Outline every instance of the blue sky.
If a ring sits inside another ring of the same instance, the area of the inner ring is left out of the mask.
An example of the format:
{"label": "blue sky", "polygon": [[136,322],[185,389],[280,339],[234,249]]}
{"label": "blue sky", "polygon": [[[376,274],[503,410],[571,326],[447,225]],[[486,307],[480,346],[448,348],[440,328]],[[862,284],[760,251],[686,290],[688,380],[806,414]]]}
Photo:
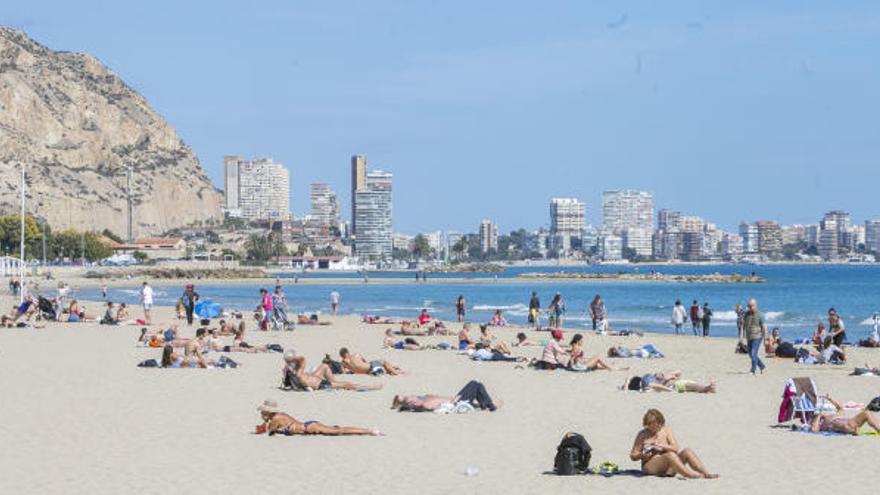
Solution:
{"label": "blue sky", "polygon": [[823,211],[840,208],[852,211],[855,220],[880,217],[880,22],[878,2],[760,1],[712,2],[615,2],[408,1],[116,2],[31,0],[4,5],[0,23],[20,29],[50,48],[93,53],[145,97],[178,130],[220,188],[223,155],[272,156],[291,169],[294,213],[307,211],[309,182],[328,181],[339,191],[343,213],[348,212],[349,155],[366,153],[370,166],[395,173],[395,230],[411,233],[439,229],[475,230],[481,217],[495,219],[502,230],[547,225],[550,197],[575,196],[586,202],[588,221],[599,223],[601,190],[627,188],[654,191],[656,205],[703,216],[730,229],[741,219],[777,219],[785,223],[814,222]]}

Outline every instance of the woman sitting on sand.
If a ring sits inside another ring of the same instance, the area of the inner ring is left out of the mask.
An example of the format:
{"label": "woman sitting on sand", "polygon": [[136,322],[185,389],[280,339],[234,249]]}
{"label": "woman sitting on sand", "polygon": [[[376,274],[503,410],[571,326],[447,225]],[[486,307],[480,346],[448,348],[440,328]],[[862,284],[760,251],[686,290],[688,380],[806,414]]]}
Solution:
{"label": "woman sitting on sand", "polygon": [[504,354],[510,354],[511,352],[510,348],[505,343],[498,341],[496,336],[489,331],[489,325],[481,325],[480,328],[481,329],[480,342],[485,349],[495,350]]}
{"label": "woman sitting on sand", "polygon": [[283,354],[285,365],[283,372],[283,388],[307,391],[335,389],[348,390],[377,390],[382,388],[382,384],[364,385],[336,380],[335,376],[329,366],[323,362],[314,371],[310,372],[305,371],[305,358],[297,355],[290,349]]}
{"label": "woman sitting on sand", "polygon": [[546,370],[554,370],[565,365],[569,359],[569,355],[560,347],[560,342],[563,338],[563,332],[557,329],[551,332],[552,339],[544,348],[541,359],[534,363],[535,369]]}
{"label": "woman sitting on sand", "polygon": [[215,362],[211,360],[206,360],[200,356],[193,355],[189,356],[181,355],[175,352],[173,347],[169,344],[164,346],[161,362],[161,366],[164,368],[206,368],[209,366],[216,366]]}
{"label": "woman sitting on sand", "polygon": [[658,409],[649,409],[643,417],[643,428],[638,434],[633,445],[630,456],[633,461],[641,461],[641,469],[645,474],[659,476],[673,476],[678,475],[688,478],[699,478],[714,479],[719,475],[710,473],[693,451],[689,448],[681,449],[671,429],[666,426],[663,414]]}
{"label": "woman sitting on sand", "polygon": [[831,342],[831,338],[827,332],[824,323],[820,322],[817,327],[812,338],[813,343],[816,347],[820,349],[824,349]]}
{"label": "woman sitting on sand", "polygon": [[493,326],[507,326],[507,321],[503,316],[500,309],[495,311],[489,323]]}
{"label": "woman sitting on sand", "polygon": [[659,372],[630,378],[627,382],[626,389],[633,391],[675,392],[682,393],[688,392],[705,393],[715,393],[717,390],[715,383],[711,382],[707,385],[698,384],[695,381],[682,379],[680,370],[665,373]]}
{"label": "woman sitting on sand", "polygon": [[423,350],[426,348],[418,343],[415,339],[408,337],[403,340],[398,341],[398,340],[394,338],[392,329],[386,329],[384,342],[383,343],[383,348],[391,348],[401,350]]}
{"label": "woman sitting on sand", "polygon": [[501,406],[500,401],[496,406],[482,383],[473,380],[468,383],[454,396],[424,395],[395,395],[390,408],[400,411],[423,412],[435,411],[442,408],[451,409],[460,402],[464,402],[483,410],[494,412]]}
{"label": "woman sitting on sand", "polygon": [[261,413],[264,424],[257,428],[258,433],[265,432],[269,435],[281,434],[286,436],[295,435],[326,435],[331,436],[354,435],[369,435],[376,436],[382,434],[376,429],[370,429],[351,427],[328,426],[316,421],[308,421],[302,422],[279,410],[277,402],[268,399],[256,409]]}
{"label": "woman sitting on sand", "polygon": [[522,332],[517,334],[517,341],[511,344],[515,347],[538,346],[541,345],[539,342],[532,339],[527,338],[526,334]]}
{"label": "woman sitting on sand", "polygon": [[626,370],[630,368],[616,368],[612,365],[606,362],[597,356],[590,358],[586,358],[583,348],[583,334],[575,334],[571,340],[570,345],[568,368],[574,371],[590,371],[602,369],[611,371]]}
{"label": "woman sitting on sand", "polygon": [[860,429],[863,425],[867,424],[878,433],[880,433],[880,423],[872,413],[880,411],[880,397],[873,399],[866,408],[853,417],[848,417],[842,414],[844,408],[837,402],[829,396],[824,396],[836,409],[836,413],[829,413],[819,414],[815,416],[811,424],[810,431],[815,432],[829,432],[858,435]]}
{"label": "woman sitting on sand", "polygon": [[387,374],[392,376],[404,373],[401,368],[385,360],[378,359],[378,360],[367,361],[362,355],[350,352],[347,348],[344,347],[339,350],[339,354],[342,360],[341,362],[344,369],[353,374],[367,374],[372,375]]}

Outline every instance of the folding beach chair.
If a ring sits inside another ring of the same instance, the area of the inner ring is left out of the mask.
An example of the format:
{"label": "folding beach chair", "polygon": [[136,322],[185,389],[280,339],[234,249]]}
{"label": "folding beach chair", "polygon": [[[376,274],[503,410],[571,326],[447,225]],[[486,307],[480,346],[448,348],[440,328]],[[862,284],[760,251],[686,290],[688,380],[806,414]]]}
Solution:
{"label": "folding beach chair", "polygon": [[814,416],[824,410],[826,400],[819,394],[818,389],[813,379],[806,377],[790,378],[785,381],[785,388],[783,392],[783,403],[780,408],[779,421],[781,423],[789,421],[797,417],[805,424],[809,424]]}

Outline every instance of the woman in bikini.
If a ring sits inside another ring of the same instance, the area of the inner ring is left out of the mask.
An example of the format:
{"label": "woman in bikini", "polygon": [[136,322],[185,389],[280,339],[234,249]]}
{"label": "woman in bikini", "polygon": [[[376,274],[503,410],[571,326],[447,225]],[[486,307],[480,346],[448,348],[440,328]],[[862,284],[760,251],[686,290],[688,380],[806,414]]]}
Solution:
{"label": "woman in bikini", "polygon": [[641,461],[641,467],[644,474],[659,476],[673,476],[678,475],[688,478],[702,478],[711,479],[718,478],[717,474],[710,473],[693,451],[688,448],[680,449],[672,430],[665,425],[665,419],[662,413],[656,409],[649,409],[643,417],[643,428],[636,437],[630,456],[633,461]]}
{"label": "woman in bikini", "polygon": [[626,370],[630,368],[616,368],[602,359],[598,356],[586,358],[583,348],[583,334],[575,334],[570,342],[569,361],[568,368],[575,371],[610,370],[608,371]]}
{"label": "woman in bikini", "polygon": [[185,356],[175,352],[173,346],[170,344],[166,344],[163,350],[161,365],[164,368],[205,368],[216,365],[215,361],[206,360],[200,356],[193,355],[191,356]]}
{"label": "woman in bikini", "polygon": [[811,424],[811,432],[830,432],[857,435],[862,426],[867,424],[877,432],[880,433],[880,421],[871,413],[880,411],[880,398],[876,398],[870,402],[866,408],[853,417],[848,417],[842,414],[844,408],[837,402],[829,396],[824,397],[836,407],[837,412],[833,413],[821,414],[816,415]]}
{"label": "woman in bikini", "polygon": [[683,393],[687,392],[704,393],[714,393],[718,390],[714,382],[705,385],[681,378],[681,371],[676,370],[671,372],[663,373],[664,372],[651,373],[638,377],[629,378],[626,387],[627,389],[636,391],[673,392]]}
{"label": "woman in bikini", "polygon": [[326,363],[322,363],[312,372],[305,372],[305,358],[289,350],[283,356],[285,363],[283,383],[293,388],[307,391],[332,389],[351,390],[378,390],[382,388],[382,384],[363,385],[349,382],[337,381],[330,367]]}
{"label": "woman in bikini", "polygon": [[415,339],[408,337],[403,340],[398,340],[394,337],[392,329],[386,329],[383,345],[384,348],[390,348],[400,350],[423,350],[426,348],[418,343]]}
{"label": "woman in bikini", "polygon": [[379,430],[354,427],[327,426],[317,421],[308,421],[302,422],[285,413],[281,412],[276,402],[272,400],[267,400],[256,409],[261,413],[264,431],[270,435],[280,434],[288,436],[293,435],[326,435],[331,436],[354,435],[366,435],[377,436],[382,434]]}

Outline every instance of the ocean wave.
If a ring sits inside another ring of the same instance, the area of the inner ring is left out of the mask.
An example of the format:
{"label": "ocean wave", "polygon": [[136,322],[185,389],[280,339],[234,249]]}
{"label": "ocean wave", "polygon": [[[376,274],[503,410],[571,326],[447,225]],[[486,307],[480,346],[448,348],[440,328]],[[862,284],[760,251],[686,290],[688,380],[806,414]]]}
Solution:
{"label": "ocean wave", "polygon": [[479,305],[474,305],[471,309],[475,311],[490,311],[501,310],[507,312],[525,312],[526,315],[528,311],[528,306],[524,304],[502,305],[497,305],[477,304]]}
{"label": "ocean wave", "polygon": [[[793,319],[797,317],[797,315],[779,311],[768,311],[762,313],[766,321],[774,321],[786,319]],[[728,311],[713,311],[713,320],[717,320],[736,321],[737,317],[735,311],[731,310]]]}

